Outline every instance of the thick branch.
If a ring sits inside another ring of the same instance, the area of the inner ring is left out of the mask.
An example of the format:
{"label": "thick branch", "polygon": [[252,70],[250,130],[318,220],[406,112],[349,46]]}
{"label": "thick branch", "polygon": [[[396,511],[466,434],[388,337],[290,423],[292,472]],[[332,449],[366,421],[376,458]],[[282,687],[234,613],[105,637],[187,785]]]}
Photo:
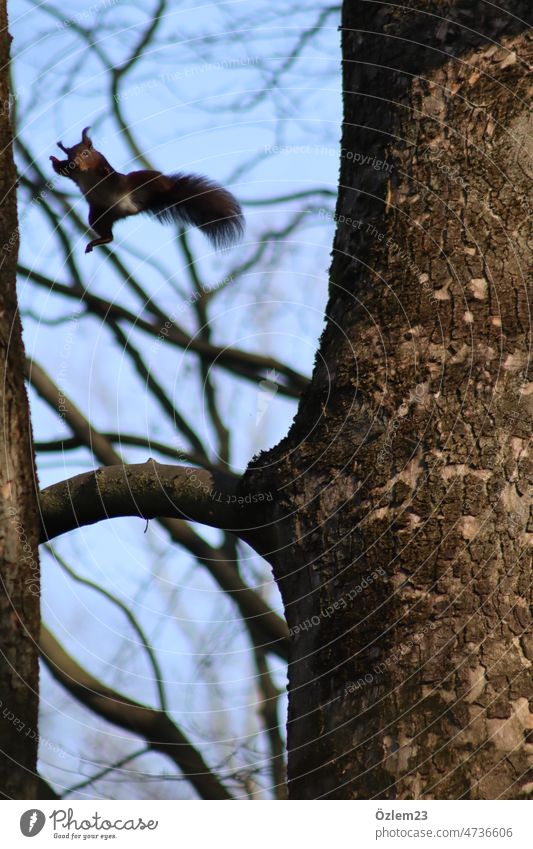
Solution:
{"label": "thick branch", "polygon": [[[257,645],[277,654],[284,660],[288,660],[288,630],[285,621],[275,614],[259,594],[246,585],[239,573],[234,562],[230,562],[224,554],[202,539],[186,522],[176,518],[159,517],[158,522],[167,530],[173,541],[184,547],[204,565],[218,584],[233,599],[248,627],[253,633]],[[93,428],[88,421],[69,399],[61,393],[59,389],[40,367],[33,363],[31,370],[32,382],[47,403],[57,412],[59,401],[65,421],[102,463],[123,468],[123,460],[104,436]],[[257,532],[257,538],[252,541],[251,534],[243,532],[242,537],[264,556],[268,543],[258,543],[263,532]],[[271,493],[264,493],[265,497],[273,498]],[[225,477],[233,477],[225,473],[221,473]]]}
{"label": "thick branch", "polygon": [[107,519],[128,516],[136,516],[147,519],[162,517],[183,519],[238,533],[246,530],[247,503],[241,498],[239,504],[236,492],[238,477],[221,472],[214,472],[189,467],[161,464],[150,458],[145,464],[113,465],[85,473],[49,486],[41,492],[40,503],[42,526],[42,541],[48,540],[81,526],[89,525]]}
{"label": "thick branch", "polygon": [[77,287],[59,283],[25,266],[19,265],[19,270],[25,277],[55,293],[60,294],[83,303],[89,312],[107,322],[111,319],[123,319],[136,328],[153,336],[162,343],[172,344],[181,349],[198,355],[209,364],[217,366],[252,382],[259,383],[273,372],[283,377],[286,382],[275,381],[278,391],[284,396],[297,398],[309,383],[308,379],[284,363],[270,356],[265,356],[226,346],[218,346],[189,335],[170,319],[165,320],[156,316],[153,321],[149,321],[133,313],[126,308],[96,296]]}
{"label": "thick branch", "polygon": [[67,653],[50,632],[43,626],[41,633],[41,651],[43,658],[51,673],[74,697],[103,718],[146,739],[152,749],[168,756],[181,770],[203,799],[232,799],[230,794],[216,776],[212,773],[200,754],[167,714],[131,700],[103,685],[80,666]]}

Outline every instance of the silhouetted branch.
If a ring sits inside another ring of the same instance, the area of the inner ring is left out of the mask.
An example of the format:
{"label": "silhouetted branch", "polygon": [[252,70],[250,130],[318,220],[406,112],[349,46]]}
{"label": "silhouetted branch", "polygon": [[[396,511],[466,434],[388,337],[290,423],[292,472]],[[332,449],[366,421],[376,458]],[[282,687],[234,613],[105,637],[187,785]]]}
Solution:
{"label": "silhouetted branch", "polygon": [[42,657],[53,676],[79,701],[103,718],[146,739],[151,749],[167,755],[180,769],[203,799],[232,799],[231,795],[219,779],[209,768],[195,747],[164,711],[158,711],[128,698],[105,686],[79,665],[64,649],[51,633],[43,625],[40,642]]}
{"label": "silhouetted branch", "polygon": [[69,795],[93,784],[111,772],[121,769],[126,764],[150,751],[150,746],[145,746],[130,754],[125,756],[101,769],[95,774],[72,786],[64,789],[62,796],[64,798]]}
{"label": "silhouetted branch", "polygon": [[146,654],[154,675],[154,679],[159,698],[159,706],[161,710],[167,710],[167,701],[162,673],[156,654],[143,628],[128,606],[112,593],[97,583],[76,573],[49,543],[44,546],[50,555],[71,578],[77,582],[94,590],[120,609],[127,619],[131,627],[135,631]]}
{"label": "silhouetted branch", "polygon": [[87,310],[105,321],[109,319],[124,319],[137,328],[155,337],[161,342],[172,344],[181,349],[195,353],[210,364],[223,368],[243,378],[259,384],[273,372],[286,379],[286,383],[279,380],[272,381],[282,395],[295,398],[299,396],[309,383],[308,379],[285,364],[274,358],[242,351],[228,346],[217,346],[187,334],[169,319],[155,319],[150,322],[140,317],[123,307],[92,294],[82,289],[55,282],[44,275],[24,266],[19,266],[20,272],[39,285],[43,286],[51,291],[81,302]]}
{"label": "silhouetted branch", "polygon": [[285,756],[285,747],[279,728],[278,707],[280,692],[273,683],[264,652],[254,647],[254,655],[258,676],[258,684],[262,698],[260,706],[260,711],[270,748],[270,758],[269,762],[272,778],[272,788],[277,799],[287,799]]}
{"label": "silhouetted branch", "polygon": [[[180,466],[161,464],[150,458],[146,463],[110,466],[84,473],[52,485],[41,491],[39,500],[42,526],[42,541],[49,540],[69,531],[107,519],[128,516],[150,519],[163,517],[184,519],[246,536],[247,524],[247,511],[237,504],[237,485],[239,478],[230,474]],[[249,518],[248,527],[253,527],[253,516]]]}
{"label": "silhouetted branch", "polygon": [[109,320],[108,325],[122,349],[129,357],[136,371],[168,417],[173,425],[181,432],[196,451],[207,458],[207,452],[200,439],[194,430],[174,405],[159,382],[154,376],[152,371],[147,367],[139,351],[117,323]]}
{"label": "silhouetted branch", "polygon": [[[228,470],[225,466],[210,462],[207,458],[193,452],[186,452],[156,440],[138,435],[113,432],[101,432],[105,439],[112,443],[117,443],[119,448],[123,446],[145,448],[174,460],[212,470]],[[34,448],[37,453],[46,453],[70,451],[85,446],[85,442],[78,437],[74,436],[69,438],[34,442]]]}

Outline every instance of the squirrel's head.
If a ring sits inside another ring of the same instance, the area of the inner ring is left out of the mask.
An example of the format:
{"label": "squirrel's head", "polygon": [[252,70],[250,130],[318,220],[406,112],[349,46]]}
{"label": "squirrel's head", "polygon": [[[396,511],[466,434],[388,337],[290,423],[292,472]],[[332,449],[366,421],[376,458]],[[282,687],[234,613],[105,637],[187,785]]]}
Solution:
{"label": "squirrel's head", "polygon": [[81,170],[89,170],[95,167],[97,163],[96,161],[101,155],[94,149],[93,144],[88,135],[88,131],[91,127],[85,127],[82,132],[81,142],[71,147],[65,147],[61,141],[57,142],[58,147],[67,154],[69,163],[72,163],[72,166]]}

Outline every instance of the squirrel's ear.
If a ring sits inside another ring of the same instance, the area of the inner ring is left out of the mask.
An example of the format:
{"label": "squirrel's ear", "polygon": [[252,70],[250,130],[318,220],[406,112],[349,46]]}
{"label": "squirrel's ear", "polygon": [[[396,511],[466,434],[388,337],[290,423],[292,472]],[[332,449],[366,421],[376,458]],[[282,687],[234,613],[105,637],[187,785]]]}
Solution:
{"label": "squirrel's ear", "polygon": [[88,136],[87,134],[89,129],[90,129],[90,126],[86,127],[82,130],[82,142],[83,142],[88,146],[86,147],[92,148],[92,142]]}

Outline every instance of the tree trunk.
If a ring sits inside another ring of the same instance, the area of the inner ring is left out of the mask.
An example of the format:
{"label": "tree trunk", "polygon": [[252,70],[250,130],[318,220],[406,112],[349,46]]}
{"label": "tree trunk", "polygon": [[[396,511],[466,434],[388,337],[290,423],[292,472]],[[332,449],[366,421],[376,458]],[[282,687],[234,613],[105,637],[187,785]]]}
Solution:
{"label": "tree trunk", "polygon": [[9,117],[10,100],[8,87],[9,41],[5,3],[1,3],[0,15],[0,146],[1,156],[0,179],[0,242],[2,246],[2,279],[0,289],[0,356],[1,378],[0,425],[2,457],[0,463],[0,548],[1,570],[0,601],[0,797],[21,799],[36,797],[38,658],[39,598],[38,537],[38,520],[35,495],[36,487],[27,398],[24,383],[24,357],[15,286],[18,239],[16,200],[16,175],[12,154],[12,135]]}
{"label": "tree trunk", "polygon": [[533,786],[533,656],[531,555],[533,538],[531,427],[533,408],[533,377],[528,373],[531,339],[528,228],[533,126],[527,110],[532,43],[524,21],[529,3],[511,0],[498,5],[448,0],[391,5],[346,0],[343,11],[344,107],[340,186],[327,322],[313,378],[287,439],[254,462],[245,479],[246,489],[277,489],[279,496],[271,521],[278,523],[276,551],[270,555],[291,631],[288,734],[290,798],[523,798]]}

